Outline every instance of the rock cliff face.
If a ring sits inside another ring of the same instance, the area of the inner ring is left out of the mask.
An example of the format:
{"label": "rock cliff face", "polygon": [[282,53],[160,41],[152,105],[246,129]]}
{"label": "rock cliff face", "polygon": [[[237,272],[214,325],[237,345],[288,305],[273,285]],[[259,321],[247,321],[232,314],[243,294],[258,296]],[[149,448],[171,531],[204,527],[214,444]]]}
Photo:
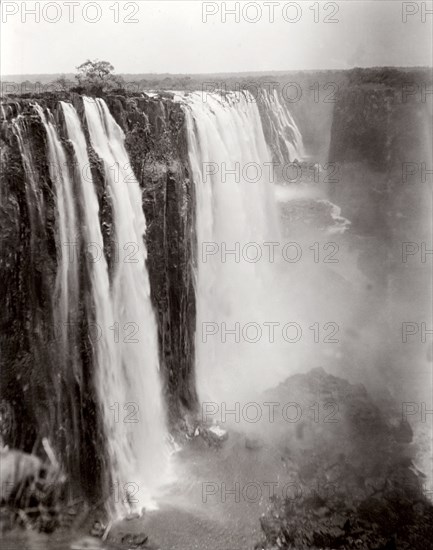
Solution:
{"label": "rock cliff face", "polygon": [[[51,306],[57,266],[56,239],[55,193],[49,172],[46,135],[43,124],[30,105],[36,101],[52,111],[72,164],[72,153],[66,140],[59,99],[71,101],[81,117],[86,135],[82,98],[73,95],[60,98],[48,96],[10,101],[4,105],[1,134],[1,226],[2,248],[0,270],[5,299],[1,315],[2,353],[1,360],[2,412],[2,436],[8,445],[45,456],[41,438],[46,437],[53,442],[71,479],[79,480],[77,492],[86,491],[86,497],[92,500],[109,490],[105,473],[105,444],[100,413],[93,381],[92,344],[85,335],[91,308],[89,292],[82,290],[79,315],[82,338],[77,338],[80,372],[73,372],[60,345]],[[157,98],[108,96],[104,98],[117,121],[124,131],[132,169],[143,190],[143,206],[147,221],[148,268],[153,302],[158,322],[161,369],[171,425],[196,408],[197,401],[194,380],[194,344],[195,322],[194,273],[195,244],[194,233],[194,189],[190,176],[184,115],[180,105],[161,97]],[[105,251],[110,270],[113,266],[112,233],[112,212],[101,164],[89,145],[92,176],[97,191]],[[28,147],[23,155],[11,121],[19,114]],[[89,289],[88,269],[81,267],[81,288]],[[31,172],[26,171],[26,156],[31,163]]]}
{"label": "rock cliff face", "polygon": [[147,99],[128,99],[118,97],[108,99],[109,108],[126,133],[126,144],[132,164],[132,168],[143,189],[143,205],[148,227],[146,238],[149,256],[148,263],[153,302],[158,316],[161,364],[166,381],[166,390],[169,403],[170,418],[174,424],[186,411],[193,411],[197,402],[194,379],[195,300],[194,286],[195,238],[195,207],[194,186],[190,176],[185,120],[182,107],[169,98]]}
{"label": "rock cliff face", "polygon": [[[21,101],[5,107],[6,121],[2,121],[1,140],[2,153],[1,170],[2,249],[0,271],[3,286],[4,304],[1,315],[1,368],[2,408],[7,414],[2,416],[2,435],[6,444],[45,457],[43,438],[47,438],[55,448],[67,473],[83,487],[87,487],[87,497],[94,500],[103,487],[104,442],[92,378],[92,351],[88,338],[81,338],[77,352],[80,358],[80,373],[71,369],[70,357],[62,353],[51,305],[54,291],[57,259],[55,234],[56,228],[54,194],[48,163],[46,134],[40,120],[29,107],[28,101]],[[24,154],[20,153],[19,137],[13,130],[9,119],[20,114],[22,118],[22,129],[26,137]],[[84,320],[90,310],[88,297],[84,293],[79,305],[80,331],[84,330]],[[87,275],[83,269],[80,275],[84,288]]]}
{"label": "rock cliff face", "polygon": [[432,85],[426,74],[408,76],[400,75],[398,79],[390,83],[376,82],[354,75],[347,85],[341,88],[336,96],[329,149],[329,161],[339,165],[339,176],[330,188],[331,200],[342,207],[342,213],[350,219],[357,234],[366,235],[379,235],[383,238],[400,238],[402,234],[416,231],[416,224],[425,219],[430,177],[424,174],[422,164],[431,171],[432,131],[431,127],[432,105],[431,99],[422,92]]}

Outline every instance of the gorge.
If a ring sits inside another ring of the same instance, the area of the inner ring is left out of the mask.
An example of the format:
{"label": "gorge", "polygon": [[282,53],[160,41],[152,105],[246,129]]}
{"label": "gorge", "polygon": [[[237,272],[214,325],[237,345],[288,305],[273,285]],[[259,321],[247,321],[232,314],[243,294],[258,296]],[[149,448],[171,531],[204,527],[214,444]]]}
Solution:
{"label": "gorge", "polygon": [[[365,479],[359,502],[373,498],[384,479],[396,490],[382,497],[399,501],[388,532],[373,529],[363,538],[359,503],[339,509],[324,526],[319,512],[307,528],[317,535],[308,541],[277,518],[291,517],[286,501],[261,499],[258,508],[216,506],[208,513],[234,525],[215,542],[205,521],[199,548],[248,548],[257,541],[257,548],[352,548],[349,537],[362,539],[363,548],[389,548],[400,515],[410,510],[418,534],[399,532],[400,548],[426,548],[432,507],[426,495],[432,469],[424,425],[401,413],[403,403],[429,403],[431,351],[413,340],[401,343],[401,322],[431,323],[426,265],[401,261],[402,243],[431,243],[431,189],[420,178],[431,147],[431,104],[416,97],[404,102],[400,83],[428,77],[417,73],[377,85],[374,70],[367,75],[351,71],[333,76],[344,81],[333,103],[289,102],[279,91],[262,88],[256,98],[247,89],[207,93],[187,90],[114,93],[91,97],[68,92],[6,97],[2,102],[1,135],[2,286],[1,437],[7,447],[35,456],[58,472],[49,496],[60,502],[73,498],[97,508],[101,523],[142,513],[155,515],[148,529],[156,547],[172,548],[173,542],[158,523],[158,511],[170,500],[189,510],[195,498],[203,506],[203,483],[217,494],[221,483],[274,480],[305,484],[297,504],[305,506],[307,479],[322,483],[320,464],[310,476],[305,471],[322,451],[324,461],[343,470],[337,487],[354,499],[356,477]],[[319,414],[332,401],[343,417],[337,426],[314,421],[303,412],[317,404]],[[273,424],[236,413],[252,403],[262,412],[271,401],[279,419]],[[3,503],[19,509],[22,496],[14,485]],[[283,403],[297,404],[286,419],[278,416]],[[190,520],[170,513],[175,526]],[[106,544],[118,542],[115,528]],[[247,533],[252,523],[258,525],[250,539]],[[269,469],[258,467],[254,452]],[[180,534],[177,547],[188,549]],[[356,514],[348,528],[345,515]],[[408,392],[408,379],[418,376]],[[320,496],[322,510],[328,497]]]}

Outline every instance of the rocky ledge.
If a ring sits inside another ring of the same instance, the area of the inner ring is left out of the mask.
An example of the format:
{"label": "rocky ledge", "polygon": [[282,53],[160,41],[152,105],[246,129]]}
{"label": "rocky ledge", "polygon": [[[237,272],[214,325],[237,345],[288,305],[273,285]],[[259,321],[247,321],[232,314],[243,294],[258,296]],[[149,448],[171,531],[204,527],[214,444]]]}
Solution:
{"label": "rocky ledge", "polygon": [[271,500],[267,513],[260,518],[264,537],[255,549],[318,550],[340,549],[381,550],[421,550],[433,548],[433,507],[423,490],[424,475],[413,465],[414,447],[410,425],[400,420],[389,404],[379,406],[373,402],[362,385],[353,385],[342,379],[327,374],[321,369],[316,369],[307,374],[293,376],[268,394],[270,401],[297,403],[304,410],[316,402],[323,417],[312,413],[294,424],[286,424],[280,435],[282,459],[293,480],[292,490]]}

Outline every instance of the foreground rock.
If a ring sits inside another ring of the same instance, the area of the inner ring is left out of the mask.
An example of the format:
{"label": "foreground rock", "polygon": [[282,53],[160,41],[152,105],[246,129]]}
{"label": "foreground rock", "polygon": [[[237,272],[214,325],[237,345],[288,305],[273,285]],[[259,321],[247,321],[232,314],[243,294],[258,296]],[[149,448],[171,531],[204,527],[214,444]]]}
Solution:
{"label": "foreground rock", "polygon": [[1,463],[0,476],[0,527],[3,532],[19,525],[27,529],[50,533],[62,524],[62,508],[60,503],[64,492],[64,479],[53,457],[53,462],[44,462],[37,456],[4,446],[0,446],[0,459]]}
{"label": "foreground rock", "polygon": [[273,498],[268,511],[260,520],[265,539],[255,548],[266,549],[321,550],[330,549],[393,550],[419,550],[433,548],[433,507],[422,491],[423,477],[412,464],[411,426],[402,423],[396,427],[394,418],[380,410],[371,400],[363,386],[354,386],[343,380],[326,374],[321,368],[304,375],[294,375],[268,395],[283,402],[297,402],[305,411],[309,403],[318,403],[318,410],[332,403],[333,422],[325,423],[318,416],[303,417],[296,424],[287,424],[281,432],[282,458],[292,475],[294,491]]}

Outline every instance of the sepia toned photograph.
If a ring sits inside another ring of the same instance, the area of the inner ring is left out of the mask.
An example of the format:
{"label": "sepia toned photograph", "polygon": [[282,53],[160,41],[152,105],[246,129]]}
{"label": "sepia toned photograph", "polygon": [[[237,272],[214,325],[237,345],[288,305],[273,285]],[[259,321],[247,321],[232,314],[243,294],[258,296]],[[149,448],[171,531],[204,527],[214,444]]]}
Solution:
{"label": "sepia toned photograph", "polygon": [[0,1],[0,548],[13,550],[433,550],[433,1],[365,0],[230,1],[174,0],[78,0]]}

